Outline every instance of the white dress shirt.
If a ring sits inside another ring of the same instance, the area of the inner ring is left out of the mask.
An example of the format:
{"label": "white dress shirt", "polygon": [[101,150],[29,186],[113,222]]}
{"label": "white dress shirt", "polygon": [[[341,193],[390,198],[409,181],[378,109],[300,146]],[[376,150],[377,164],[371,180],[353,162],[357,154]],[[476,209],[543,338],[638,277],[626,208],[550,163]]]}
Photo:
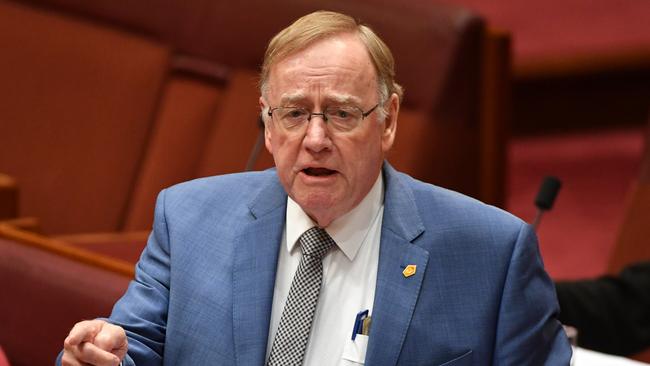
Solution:
{"label": "white dress shirt", "polygon": [[[367,336],[357,335],[355,342],[351,340],[353,326],[357,313],[367,309],[371,317],[376,283],[383,210],[384,187],[382,175],[380,174],[375,183],[361,203],[343,216],[335,220],[325,229],[337,244],[323,259],[323,280],[303,363],[305,365],[355,365],[364,364]],[[295,201],[288,197],[285,228],[279,254],[266,356],[267,361],[277,331],[292,281],[302,255],[298,241],[303,232],[316,225]]]}

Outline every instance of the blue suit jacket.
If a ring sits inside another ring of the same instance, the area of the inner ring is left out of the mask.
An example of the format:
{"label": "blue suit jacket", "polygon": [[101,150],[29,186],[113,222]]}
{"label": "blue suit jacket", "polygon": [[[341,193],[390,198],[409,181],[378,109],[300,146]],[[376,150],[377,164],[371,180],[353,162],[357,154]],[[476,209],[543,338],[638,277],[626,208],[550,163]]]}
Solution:
{"label": "blue suit jacket", "polygon": [[[556,317],[558,308],[553,285],[543,268],[534,234],[526,224],[505,212],[456,193],[414,180],[384,164],[385,202],[372,326],[366,358],[366,365],[568,365],[572,351]],[[273,169],[263,172],[237,174],[196,180],[164,190],[158,198],[153,232],[137,266],[136,277],[125,295],[115,306],[109,321],[124,326],[129,337],[129,354],[124,365],[264,365],[278,254],[285,220],[286,195]],[[401,273],[408,264],[417,264],[416,274],[407,278]]]}

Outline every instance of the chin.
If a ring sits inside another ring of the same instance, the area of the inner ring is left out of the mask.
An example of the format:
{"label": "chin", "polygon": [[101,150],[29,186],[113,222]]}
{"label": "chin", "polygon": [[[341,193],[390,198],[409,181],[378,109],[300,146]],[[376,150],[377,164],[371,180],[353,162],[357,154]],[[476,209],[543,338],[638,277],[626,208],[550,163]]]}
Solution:
{"label": "chin", "polygon": [[330,194],[324,194],[316,193],[314,194],[310,194],[306,195],[303,199],[297,202],[302,206],[308,207],[312,209],[319,210],[330,210],[334,205],[334,201]]}
{"label": "chin", "polygon": [[301,207],[305,211],[309,213],[312,212],[316,213],[317,212],[331,211],[336,207],[336,203],[339,201],[336,196],[329,192],[316,191],[314,192],[305,192],[298,194],[294,197],[292,197]]}

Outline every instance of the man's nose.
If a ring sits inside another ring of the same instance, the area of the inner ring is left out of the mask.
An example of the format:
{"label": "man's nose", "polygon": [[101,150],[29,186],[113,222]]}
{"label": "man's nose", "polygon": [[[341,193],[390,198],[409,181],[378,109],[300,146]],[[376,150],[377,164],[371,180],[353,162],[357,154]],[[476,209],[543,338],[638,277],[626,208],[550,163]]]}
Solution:
{"label": "man's nose", "polygon": [[331,148],[331,143],[330,133],[323,115],[318,114],[312,115],[310,121],[308,121],[307,128],[304,138],[303,143],[307,149],[315,152],[319,152]]}

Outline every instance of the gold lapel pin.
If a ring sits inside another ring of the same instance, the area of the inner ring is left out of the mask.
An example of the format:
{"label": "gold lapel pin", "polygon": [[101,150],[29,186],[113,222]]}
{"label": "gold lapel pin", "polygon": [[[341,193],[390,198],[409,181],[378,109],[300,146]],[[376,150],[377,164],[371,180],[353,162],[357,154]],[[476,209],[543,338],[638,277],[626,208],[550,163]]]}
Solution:
{"label": "gold lapel pin", "polygon": [[416,273],[416,265],[411,264],[406,266],[402,273],[403,273],[404,277],[408,278]]}

